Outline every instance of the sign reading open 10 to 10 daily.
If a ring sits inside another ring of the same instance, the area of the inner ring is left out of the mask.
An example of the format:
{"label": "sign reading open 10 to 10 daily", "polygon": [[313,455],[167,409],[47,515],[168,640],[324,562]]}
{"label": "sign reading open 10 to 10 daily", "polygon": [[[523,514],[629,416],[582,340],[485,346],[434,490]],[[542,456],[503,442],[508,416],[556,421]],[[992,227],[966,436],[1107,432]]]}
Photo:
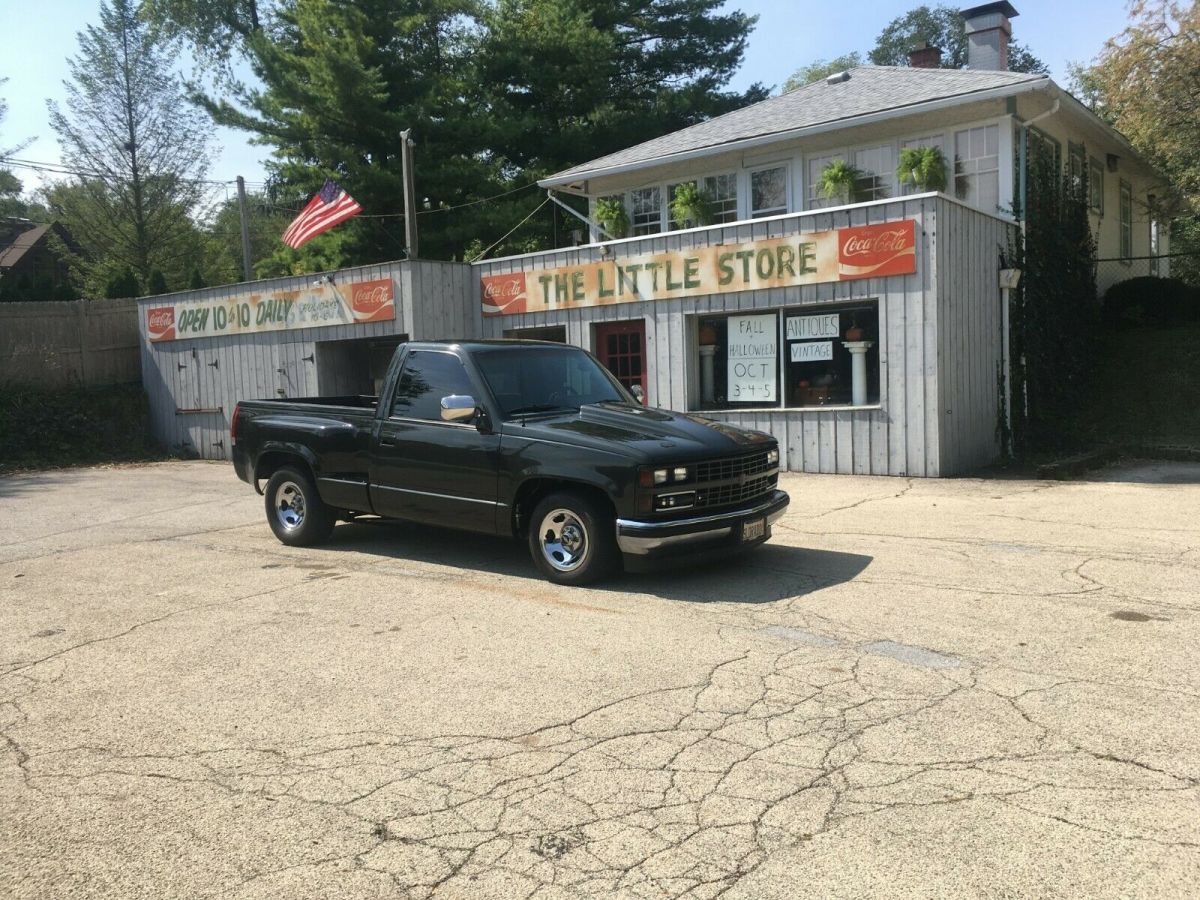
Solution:
{"label": "sign reading open 10 to 10 daily", "polygon": [[693,296],[910,274],[916,271],[915,220],[800,234],[745,243],[639,255],[572,266],[484,276],[481,280],[481,304],[485,317],[644,301],[666,300]]}
{"label": "sign reading open 10 to 10 daily", "polygon": [[146,309],[147,333],[151,342],[159,342],[237,334],[298,329],[394,320],[396,312],[392,279],[353,282],[343,287],[326,281],[303,289],[236,296],[224,299],[179,301]]}

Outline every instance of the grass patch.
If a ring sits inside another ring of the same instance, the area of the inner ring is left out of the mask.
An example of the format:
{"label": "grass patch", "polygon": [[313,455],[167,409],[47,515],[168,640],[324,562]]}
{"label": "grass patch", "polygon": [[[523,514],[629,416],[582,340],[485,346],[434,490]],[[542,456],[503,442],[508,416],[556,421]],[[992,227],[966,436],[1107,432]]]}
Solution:
{"label": "grass patch", "polygon": [[11,384],[0,389],[0,474],[21,470],[115,462],[142,461],[166,458],[164,452],[150,437],[147,400],[140,384],[89,388],[48,389]]}

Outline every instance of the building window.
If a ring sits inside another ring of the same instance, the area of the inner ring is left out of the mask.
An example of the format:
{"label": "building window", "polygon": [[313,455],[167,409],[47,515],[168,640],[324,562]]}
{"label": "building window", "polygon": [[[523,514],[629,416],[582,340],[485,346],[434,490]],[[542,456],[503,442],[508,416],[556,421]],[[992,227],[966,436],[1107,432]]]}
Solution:
{"label": "building window", "polygon": [[856,150],[854,156],[854,165],[862,173],[855,183],[854,198],[857,202],[862,202],[887,198],[893,194],[892,188],[896,166],[894,150],[891,144]]}
{"label": "building window", "polygon": [[662,231],[662,192],[658,186],[633,190],[631,194],[632,218],[632,231],[634,236],[658,233]]}
{"label": "building window", "polygon": [[546,341],[567,344],[566,326],[561,325],[513,329],[504,330],[504,337],[512,339]]}
{"label": "building window", "polygon": [[1133,252],[1133,214],[1132,189],[1130,184],[1122,180],[1119,185],[1119,253],[1121,260],[1130,265]]}
{"label": "building window", "polygon": [[957,131],[954,135],[954,191],[957,198],[982,211],[994,213],[999,207],[999,128],[996,124]]}
{"label": "building window", "polygon": [[738,217],[737,200],[737,173],[726,173],[707,177],[702,180],[702,189],[708,199],[713,223],[718,224],[736,221]]}
{"label": "building window", "polygon": [[838,205],[839,201],[835,198],[827,198],[821,191],[820,185],[822,172],[830,163],[843,159],[842,154],[831,154],[822,156],[809,157],[807,161],[807,173],[806,196],[808,209],[819,209]]}
{"label": "building window", "polygon": [[1089,159],[1089,180],[1088,184],[1089,198],[1089,208],[1098,215],[1103,215],[1104,207],[1104,167],[1095,157]]}
{"label": "building window", "polygon": [[[877,300],[843,306],[794,308],[780,311],[701,316],[698,320],[697,368],[700,380],[695,409],[796,408],[879,404],[879,348]],[[855,357],[860,356],[858,404],[855,395]]]}
{"label": "building window", "polygon": [[[912,149],[932,147],[941,151],[945,156],[945,135],[938,133],[901,141],[901,149]],[[900,187],[901,196],[926,192],[927,188],[923,188],[911,181],[906,181]]]}
{"label": "building window", "polygon": [[1084,184],[1086,161],[1086,154],[1082,145],[1068,142],[1068,174],[1071,187],[1078,197],[1082,193]]}
{"label": "building window", "polygon": [[788,212],[787,195],[787,166],[780,166],[751,172],[751,217],[756,218],[784,213]]}
{"label": "building window", "polygon": [[1147,202],[1150,213],[1148,225],[1148,243],[1150,259],[1149,268],[1150,275],[1157,276],[1161,275],[1159,258],[1160,250],[1160,236],[1159,223],[1155,215],[1156,204],[1154,195],[1148,195]]}

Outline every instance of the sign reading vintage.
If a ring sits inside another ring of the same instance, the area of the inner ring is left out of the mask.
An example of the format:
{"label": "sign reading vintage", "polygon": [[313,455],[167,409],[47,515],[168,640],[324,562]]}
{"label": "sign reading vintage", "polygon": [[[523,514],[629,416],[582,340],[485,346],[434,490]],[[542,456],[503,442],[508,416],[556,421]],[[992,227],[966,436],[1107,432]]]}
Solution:
{"label": "sign reading vintage", "polygon": [[393,320],[396,316],[393,282],[388,278],[340,286],[327,282],[293,291],[273,291],[268,294],[253,294],[218,300],[184,301],[148,309],[146,313],[149,341],[157,342],[235,334],[297,329]]}
{"label": "sign reading vintage", "polygon": [[732,292],[916,273],[915,221],[904,221],[803,234],[746,243],[641,255],[581,265],[486,276],[481,279],[481,303],[485,317]]}

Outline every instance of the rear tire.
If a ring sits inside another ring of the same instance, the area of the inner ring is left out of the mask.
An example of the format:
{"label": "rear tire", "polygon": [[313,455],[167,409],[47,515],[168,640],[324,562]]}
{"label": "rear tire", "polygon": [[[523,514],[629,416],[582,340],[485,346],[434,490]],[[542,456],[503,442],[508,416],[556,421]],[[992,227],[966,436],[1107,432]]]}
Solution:
{"label": "rear tire", "polygon": [[613,515],[590,497],[574,492],[557,492],[547,496],[536,505],[529,521],[529,548],[535,564],[543,576],[553,583],[567,585],[584,585],[608,576],[616,569],[619,558],[615,537],[615,524]]}
{"label": "rear tire", "polygon": [[289,546],[310,546],[323,542],[331,534],[335,521],[332,511],[322,501],[312,481],[307,474],[295,468],[283,467],[274,472],[268,481],[264,492],[265,506],[268,523],[278,540]]}

